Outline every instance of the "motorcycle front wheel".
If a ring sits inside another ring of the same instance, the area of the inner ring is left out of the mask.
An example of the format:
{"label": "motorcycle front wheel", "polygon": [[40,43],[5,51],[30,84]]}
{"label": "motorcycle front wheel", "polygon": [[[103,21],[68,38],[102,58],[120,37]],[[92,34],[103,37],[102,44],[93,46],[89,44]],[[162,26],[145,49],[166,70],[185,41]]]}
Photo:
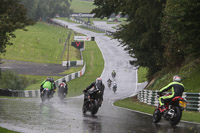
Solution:
{"label": "motorcycle front wheel", "polygon": [[159,109],[155,109],[155,110],[153,114],[153,121],[154,123],[158,123],[161,119],[161,113]]}
{"label": "motorcycle front wheel", "polygon": [[93,104],[92,111],[91,109],[91,114],[94,115],[97,113],[99,108],[97,100],[95,100],[95,102]]}
{"label": "motorcycle front wheel", "polygon": [[171,119],[170,120],[170,124],[173,125],[177,125],[180,121],[182,116],[182,112],[180,108],[180,107],[177,106],[175,107],[174,108],[175,113],[173,118]]}

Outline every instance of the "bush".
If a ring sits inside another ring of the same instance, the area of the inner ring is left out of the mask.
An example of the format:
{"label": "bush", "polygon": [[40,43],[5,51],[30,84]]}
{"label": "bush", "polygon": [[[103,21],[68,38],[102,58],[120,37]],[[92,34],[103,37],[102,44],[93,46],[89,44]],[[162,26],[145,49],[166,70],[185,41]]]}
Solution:
{"label": "bush", "polygon": [[10,71],[4,71],[6,72],[2,72],[0,76],[1,76],[0,79],[0,86],[1,88],[5,88],[15,90],[25,90],[23,89],[31,83],[36,82],[33,80],[29,81],[26,77],[18,75],[17,73]]}

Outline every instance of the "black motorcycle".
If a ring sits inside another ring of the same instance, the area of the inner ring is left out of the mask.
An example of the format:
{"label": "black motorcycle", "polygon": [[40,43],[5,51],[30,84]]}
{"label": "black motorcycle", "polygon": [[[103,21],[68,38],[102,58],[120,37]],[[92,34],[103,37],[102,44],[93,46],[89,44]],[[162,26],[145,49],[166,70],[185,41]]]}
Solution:
{"label": "black motorcycle", "polygon": [[66,99],[67,91],[67,90],[65,86],[67,85],[63,83],[61,83],[59,88],[58,91],[58,96],[62,102],[64,99],[65,97]]}
{"label": "black motorcycle", "polygon": [[87,111],[91,112],[92,115],[95,115],[98,111],[98,110],[102,103],[101,96],[104,94],[102,94],[103,92],[101,90],[93,88],[90,89],[86,92],[84,94],[86,99],[85,100],[83,104],[83,108],[82,109],[84,115]]}
{"label": "black motorcycle", "polygon": [[186,100],[183,98],[179,96],[172,98],[172,101],[168,102],[165,103],[165,106],[166,110],[164,111],[163,112],[160,105],[158,105],[153,114],[153,121],[154,123],[158,123],[161,119],[161,117],[163,117],[170,122],[171,125],[175,125],[179,123],[181,119],[182,115],[182,111],[186,108],[187,104]]}
{"label": "black motorcycle", "polygon": [[107,82],[108,87],[111,88],[111,83],[112,85],[111,81],[109,82]]}
{"label": "black motorcycle", "polygon": [[42,91],[40,96],[43,103],[45,100],[48,100],[48,102],[51,97],[52,97],[51,92],[48,88],[44,88]]}

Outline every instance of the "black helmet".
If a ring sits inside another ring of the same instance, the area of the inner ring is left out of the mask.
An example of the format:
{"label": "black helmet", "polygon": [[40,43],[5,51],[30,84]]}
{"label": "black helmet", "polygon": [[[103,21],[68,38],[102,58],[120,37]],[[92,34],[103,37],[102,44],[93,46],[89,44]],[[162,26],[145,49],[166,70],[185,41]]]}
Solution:
{"label": "black helmet", "polygon": [[53,83],[54,81],[53,77],[47,77],[46,81],[49,81]]}
{"label": "black helmet", "polygon": [[63,77],[62,82],[66,82],[65,77],[64,79]]}

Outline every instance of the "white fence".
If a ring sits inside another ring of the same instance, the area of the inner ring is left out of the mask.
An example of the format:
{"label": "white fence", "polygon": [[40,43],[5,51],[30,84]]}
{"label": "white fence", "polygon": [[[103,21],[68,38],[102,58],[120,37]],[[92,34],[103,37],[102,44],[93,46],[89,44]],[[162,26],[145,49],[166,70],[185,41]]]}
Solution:
{"label": "white fence", "polygon": [[[159,92],[158,90],[154,91],[150,90],[142,90],[144,91],[139,91],[139,93],[137,95],[138,100],[141,102],[145,103],[149,105],[152,105],[157,106],[159,102],[158,99],[157,91],[158,92]],[[194,93],[184,92],[182,97],[186,99],[187,101],[187,105],[186,110],[193,111],[199,111],[200,113],[200,93]]]}

